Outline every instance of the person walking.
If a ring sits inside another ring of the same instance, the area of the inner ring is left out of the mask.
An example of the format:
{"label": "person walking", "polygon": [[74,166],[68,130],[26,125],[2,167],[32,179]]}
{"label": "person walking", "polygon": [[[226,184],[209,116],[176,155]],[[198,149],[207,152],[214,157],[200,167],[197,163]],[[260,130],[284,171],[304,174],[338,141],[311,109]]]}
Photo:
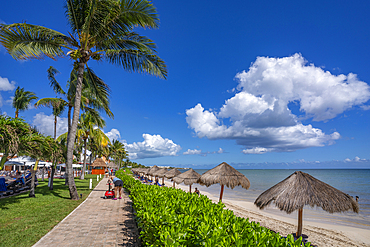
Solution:
{"label": "person walking", "polygon": [[119,192],[119,197],[118,199],[122,199],[121,195],[122,191],[123,181],[120,179],[114,176],[110,176],[110,178],[109,179],[113,181],[115,194],[113,200],[117,200],[117,197],[117,196]]}

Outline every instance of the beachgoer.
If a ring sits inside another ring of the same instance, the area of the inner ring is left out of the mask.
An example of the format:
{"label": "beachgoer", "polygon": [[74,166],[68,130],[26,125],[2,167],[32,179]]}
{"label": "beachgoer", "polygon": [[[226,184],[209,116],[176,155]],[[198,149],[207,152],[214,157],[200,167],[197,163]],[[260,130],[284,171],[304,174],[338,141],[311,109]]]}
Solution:
{"label": "beachgoer", "polygon": [[354,197],[356,198],[356,202],[358,202],[359,198],[359,196]]}
{"label": "beachgoer", "polygon": [[10,177],[15,178],[17,179],[22,177],[21,173],[18,171],[17,171],[15,175]]}
{"label": "beachgoer", "polygon": [[123,181],[120,179],[116,177],[112,176],[111,175],[109,179],[113,181],[115,188],[114,186],[115,196],[113,199],[113,200],[117,200],[117,195],[119,191],[119,199],[122,199],[121,195],[122,191]]}
{"label": "beachgoer", "polygon": [[194,193],[195,193],[199,195],[200,195],[200,192],[196,187]]}

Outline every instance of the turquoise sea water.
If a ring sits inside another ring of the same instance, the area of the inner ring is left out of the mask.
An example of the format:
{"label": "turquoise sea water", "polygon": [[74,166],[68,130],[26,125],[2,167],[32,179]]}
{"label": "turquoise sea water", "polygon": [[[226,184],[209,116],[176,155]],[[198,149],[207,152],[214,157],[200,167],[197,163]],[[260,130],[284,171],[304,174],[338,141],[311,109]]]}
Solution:
{"label": "turquoise sea water", "polygon": [[[358,214],[351,212],[337,213],[331,214],[322,210],[321,208],[312,208],[308,206],[304,208],[304,220],[318,221],[326,223],[353,226],[368,229],[370,229],[370,169],[304,169],[303,171],[324,182],[354,197],[359,196],[360,213]],[[251,184],[250,188],[246,190],[239,186],[232,190],[225,187],[223,199],[236,200],[254,202],[257,197],[263,192],[279,182],[283,180],[297,170],[283,169],[256,170],[244,169],[238,169],[238,171],[245,175],[249,180]],[[205,191],[217,195],[220,193],[220,187],[218,184],[207,187],[196,184],[191,187],[198,187],[201,191]],[[276,214],[293,218],[297,218],[296,211],[289,215],[271,206],[265,211]],[[202,174],[208,170],[196,169],[199,174]]]}

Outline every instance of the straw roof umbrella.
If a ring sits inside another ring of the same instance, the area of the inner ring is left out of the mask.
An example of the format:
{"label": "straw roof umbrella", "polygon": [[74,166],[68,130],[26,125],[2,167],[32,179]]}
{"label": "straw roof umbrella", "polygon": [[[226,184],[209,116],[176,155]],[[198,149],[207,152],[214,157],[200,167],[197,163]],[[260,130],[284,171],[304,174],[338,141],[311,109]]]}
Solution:
{"label": "straw roof umbrella", "polygon": [[110,161],[107,165],[107,167],[112,168],[113,168],[117,169],[118,167],[115,163],[111,162]]}
{"label": "straw roof umbrella", "polygon": [[[170,179],[182,173],[176,168],[174,168],[170,170],[164,174],[164,177],[168,178],[169,179]],[[173,181],[173,187],[175,187],[175,181]]]}
{"label": "straw roof umbrella", "polygon": [[199,182],[201,185],[205,185],[208,187],[213,184],[219,183],[221,186],[220,196],[219,201],[222,201],[222,198],[224,189],[224,185],[232,189],[236,186],[241,186],[246,189],[249,189],[250,185],[250,181],[241,173],[231,166],[225,162],[224,162],[212,169],[206,172],[200,177]]}
{"label": "straw roof umbrella", "polygon": [[173,181],[179,184],[183,182],[185,185],[189,185],[189,191],[191,194],[191,186],[193,183],[197,183],[201,175],[200,174],[196,172],[191,168],[191,169],[174,177],[173,176]]}
{"label": "straw roof umbrella", "polygon": [[166,168],[161,168],[159,169],[152,174],[157,177],[162,178],[162,184],[164,184],[164,174],[169,170]]}
{"label": "straw roof umbrella", "polygon": [[269,205],[273,200],[279,209],[288,213],[289,214],[298,209],[299,210],[298,217],[298,229],[296,235],[298,237],[302,235],[302,219],[303,207],[307,205],[320,207],[324,210],[330,213],[338,212],[342,212],[350,210],[357,213],[359,212],[359,207],[357,202],[352,197],[333,187],[317,179],[306,173],[300,171],[296,171],[286,179],[280,182],[264,192],[257,198],[254,204],[261,209]]}
{"label": "straw roof umbrella", "polygon": [[91,166],[92,167],[107,167],[106,163],[105,162],[102,158],[99,158],[95,159],[95,160]]}

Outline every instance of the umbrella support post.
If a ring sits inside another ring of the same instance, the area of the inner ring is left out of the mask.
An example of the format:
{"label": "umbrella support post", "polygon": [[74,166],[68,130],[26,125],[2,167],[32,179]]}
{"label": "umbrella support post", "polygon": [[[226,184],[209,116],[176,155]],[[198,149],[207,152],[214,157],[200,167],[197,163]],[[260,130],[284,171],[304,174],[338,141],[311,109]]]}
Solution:
{"label": "umbrella support post", "polygon": [[303,212],[303,208],[300,208],[298,212],[298,227],[296,235],[296,238],[299,238],[302,234],[302,220]]}
{"label": "umbrella support post", "polygon": [[221,189],[219,201],[222,202],[222,198],[224,189],[224,185],[221,185]]}
{"label": "umbrella support post", "polygon": [[189,185],[189,193],[191,193],[191,185]]}
{"label": "umbrella support post", "polygon": [[173,181],[173,188],[175,188],[175,181]]}

